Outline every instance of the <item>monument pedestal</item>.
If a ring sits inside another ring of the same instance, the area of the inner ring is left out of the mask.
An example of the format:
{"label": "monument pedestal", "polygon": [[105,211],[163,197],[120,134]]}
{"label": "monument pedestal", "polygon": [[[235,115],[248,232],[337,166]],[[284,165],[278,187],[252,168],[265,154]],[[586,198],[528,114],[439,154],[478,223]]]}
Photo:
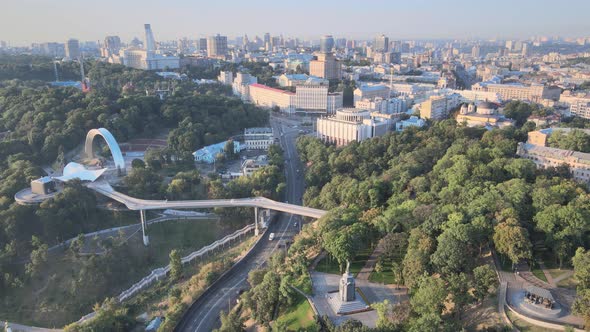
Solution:
{"label": "monument pedestal", "polygon": [[354,278],[349,271],[349,264],[347,264],[347,268],[340,281],[338,292],[331,292],[326,295],[330,306],[335,313],[341,315],[351,314],[371,310],[369,306],[364,301],[361,296],[357,292]]}

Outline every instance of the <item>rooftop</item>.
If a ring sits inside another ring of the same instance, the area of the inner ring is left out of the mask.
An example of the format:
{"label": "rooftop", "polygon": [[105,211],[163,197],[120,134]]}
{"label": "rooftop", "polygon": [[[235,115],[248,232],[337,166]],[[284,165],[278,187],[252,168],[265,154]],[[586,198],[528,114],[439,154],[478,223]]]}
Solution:
{"label": "rooftop", "polygon": [[291,95],[295,95],[295,93],[275,88],[269,87],[265,85],[257,83],[253,84],[251,84],[250,87],[259,88],[275,92],[280,93]]}

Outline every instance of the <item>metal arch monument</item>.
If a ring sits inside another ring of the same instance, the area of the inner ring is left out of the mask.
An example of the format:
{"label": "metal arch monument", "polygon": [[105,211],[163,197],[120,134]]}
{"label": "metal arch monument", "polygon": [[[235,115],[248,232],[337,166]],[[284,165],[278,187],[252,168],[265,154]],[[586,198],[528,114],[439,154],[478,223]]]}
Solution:
{"label": "metal arch monument", "polygon": [[125,171],[125,162],[121,151],[119,145],[113,135],[107,129],[103,128],[97,129],[91,129],[87,134],[85,142],[85,153],[90,159],[95,157],[93,145],[94,139],[97,135],[101,136],[104,139],[108,146],[114,161],[116,167],[119,172],[124,173]]}

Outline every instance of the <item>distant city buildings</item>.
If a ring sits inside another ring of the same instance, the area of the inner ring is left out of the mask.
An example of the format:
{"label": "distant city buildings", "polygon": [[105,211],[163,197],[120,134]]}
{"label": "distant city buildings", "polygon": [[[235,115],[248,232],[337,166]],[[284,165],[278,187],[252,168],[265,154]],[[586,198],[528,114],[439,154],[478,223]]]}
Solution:
{"label": "distant city buildings", "polygon": [[[478,83],[472,86],[473,91],[498,93],[503,101],[515,100],[539,102],[543,99],[551,99],[555,98],[555,95],[551,93],[550,89],[543,85],[536,84],[527,86],[522,84],[490,84],[483,82],[482,83]],[[559,95],[557,92],[557,99]]]}
{"label": "distant city buildings", "polygon": [[335,44],[334,39],[332,35],[323,35],[320,39],[320,53],[331,53],[333,49]]}
{"label": "distant city buildings", "polygon": [[218,80],[221,84],[226,85],[232,85],[233,83],[233,72],[229,71],[220,71],[220,73],[218,77]]}
{"label": "distant city buildings", "polygon": [[210,57],[221,58],[225,58],[228,54],[228,50],[227,37],[219,34],[213,36],[209,36],[207,39],[207,55]]}
{"label": "distant city buildings", "polygon": [[388,99],[390,96],[390,89],[388,86],[379,84],[381,85],[361,85],[353,91],[354,101],[355,102],[365,99],[370,100],[374,100],[375,98]]}
{"label": "distant city buildings", "polygon": [[119,53],[119,57],[113,56],[108,60],[111,62],[119,62],[126,66],[138,69],[151,70],[163,70],[178,69],[180,66],[180,58],[176,56],[165,54],[158,49],[149,23],[144,25],[145,34],[144,49],[141,49],[133,47],[122,50]]}
{"label": "distant city buildings", "polygon": [[66,42],[65,47],[65,56],[70,60],[75,60],[80,58],[81,54],[79,41],[76,39],[70,39]]}

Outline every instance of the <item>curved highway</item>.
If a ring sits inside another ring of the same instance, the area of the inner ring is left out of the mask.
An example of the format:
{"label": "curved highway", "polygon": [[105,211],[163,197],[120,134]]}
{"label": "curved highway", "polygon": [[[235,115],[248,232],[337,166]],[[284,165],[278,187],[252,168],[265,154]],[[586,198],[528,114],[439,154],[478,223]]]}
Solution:
{"label": "curved highway", "polygon": [[[271,241],[266,237],[261,240],[248,257],[243,260],[237,268],[230,270],[224,279],[216,283],[192,305],[174,331],[208,332],[220,326],[219,315],[222,310],[226,311],[235,305],[240,290],[249,288],[247,277],[250,270],[262,266],[266,261],[278,248],[279,241],[290,239],[298,232],[302,222],[301,218],[294,215],[282,214],[275,222],[270,224],[266,234],[272,232],[276,234],[275,240]],[[287,184],[287,199],[290,204],[280,203],[281,207],[299,206],[293,204],[300,204],[304,189],[303,176],[303,170],[295,148],[295,141],[298,131],[291,128],[287,124],[295,125],[292,120],[281,118],[276,118],[271,121],[275,134],[280,137],[281,145],[285,152]],[[326,212],[322,211],[322,215]]]}

